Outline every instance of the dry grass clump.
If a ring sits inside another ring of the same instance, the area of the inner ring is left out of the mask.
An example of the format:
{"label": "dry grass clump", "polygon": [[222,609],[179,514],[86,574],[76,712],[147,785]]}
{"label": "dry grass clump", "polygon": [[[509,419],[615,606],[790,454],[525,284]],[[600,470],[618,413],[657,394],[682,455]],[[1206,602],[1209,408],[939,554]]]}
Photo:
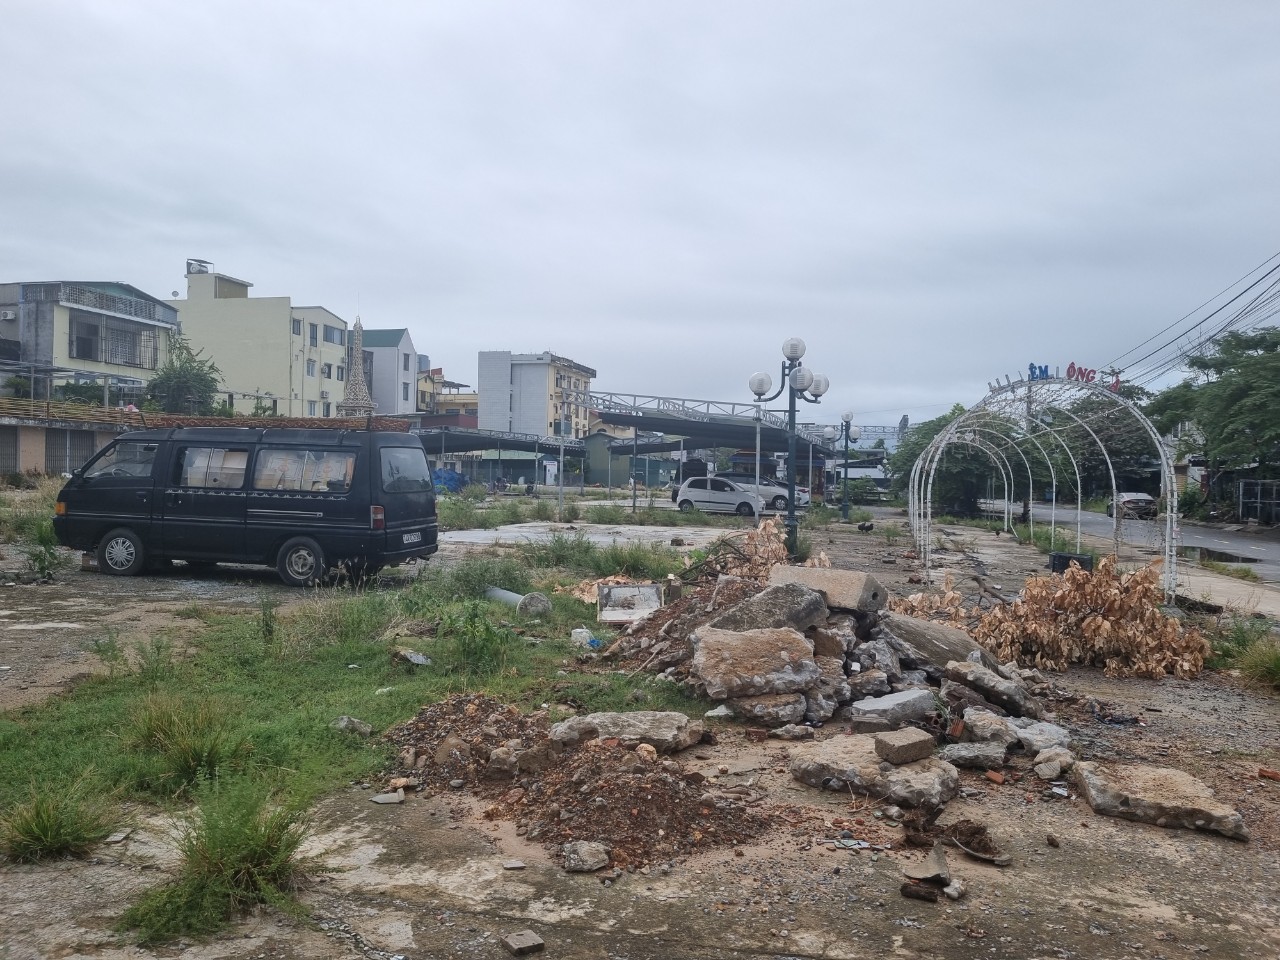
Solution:
{"label": "dry grass clump", "polygon": [[1104,666],[1106,675],[1160,677],[1170,673],[1180,678],[1193,677],[1202,670],[1211,648],[1199,630],[1163,613],[1158,561],[1130,573],[1117,573],[1115,557],[1102,557],[1093,573],[1074,565],[1065,573],[1029,578],[1019,599],[987,610],[965,608],[963,596],[948,585],[943,596],[917,594],[891,605],[896,611],[946,622],[967,629],[971,636],[1005,663],[1011,660],[1038,668],[1062,670],[1072,663]]}

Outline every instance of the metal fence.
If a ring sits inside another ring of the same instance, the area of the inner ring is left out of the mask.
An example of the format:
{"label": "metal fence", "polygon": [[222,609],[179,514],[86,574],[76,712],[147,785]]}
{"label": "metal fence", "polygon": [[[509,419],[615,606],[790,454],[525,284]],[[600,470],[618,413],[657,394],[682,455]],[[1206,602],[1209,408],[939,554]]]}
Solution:
{"label": "metal fence", "polygon": [[1280,522],[1280,481],[1270,480],[1240,480],[1237,489],[1237,515],[1242,521],[1255,520],[1259,523],[1271,525]]}

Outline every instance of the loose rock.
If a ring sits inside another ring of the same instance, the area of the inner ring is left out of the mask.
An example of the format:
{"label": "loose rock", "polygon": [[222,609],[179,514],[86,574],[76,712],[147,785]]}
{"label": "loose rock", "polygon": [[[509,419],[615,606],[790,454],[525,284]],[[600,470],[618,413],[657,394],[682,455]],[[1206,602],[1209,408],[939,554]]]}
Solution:
{"label": "loose rock", "polygon": [[1232,839],[1249,840],[1249,833],[1239,812],[1215,799],[1207,786],[1183,771],[1144,765],[1105,765],[1094,762],[1077,763],[1074,771],[1084,797],[1096,813],[1172,828],[1195,829],[1219,833]]}

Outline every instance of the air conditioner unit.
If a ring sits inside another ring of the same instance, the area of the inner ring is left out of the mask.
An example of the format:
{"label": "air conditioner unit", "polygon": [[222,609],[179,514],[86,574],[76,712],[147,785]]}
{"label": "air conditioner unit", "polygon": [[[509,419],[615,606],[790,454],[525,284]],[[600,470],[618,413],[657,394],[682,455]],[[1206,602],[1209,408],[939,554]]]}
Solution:
{"label": "air conditioner unit", "polygon": [[326,390],[321,390],[320,395],[321,399],[329,399],[330,393]]}
{"label": "air conditioner unit", "polygon": [[16,311],[10,310],[0,310],[0,320],[7,321],[12,321],[17,319]]}

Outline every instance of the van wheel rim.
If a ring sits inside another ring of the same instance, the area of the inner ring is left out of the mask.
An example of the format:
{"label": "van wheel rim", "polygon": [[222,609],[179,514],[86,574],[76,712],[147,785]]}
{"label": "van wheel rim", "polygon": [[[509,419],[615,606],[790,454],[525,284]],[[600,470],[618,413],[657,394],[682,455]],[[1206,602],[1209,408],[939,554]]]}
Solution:
{"label": "van wheel rim", "polygon": [[136,558],[136,552],[133,544],[129,539],[121,537],[111,540],[107,545],[105,552],[105,558],[109,566],[114,569],[125,569],[132,565]]}
{"label": "van wheel rim", "polygon": [[314,572],[316,563],[314,555],[307,549],[299,549],[290,553],[287,559],[287,567],[291,574],[299,579],[308,579]]}

